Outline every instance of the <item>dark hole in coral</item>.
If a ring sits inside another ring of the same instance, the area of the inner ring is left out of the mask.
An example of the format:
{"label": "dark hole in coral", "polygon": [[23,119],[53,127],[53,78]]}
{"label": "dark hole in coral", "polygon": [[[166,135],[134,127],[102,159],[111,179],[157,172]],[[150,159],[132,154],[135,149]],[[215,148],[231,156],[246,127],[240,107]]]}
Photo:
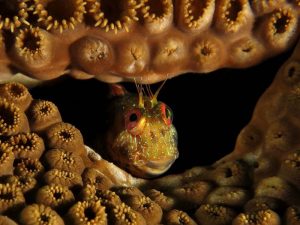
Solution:
{"label": "dark hole in coral", "polygon": [[290,67],[288,70],[288,74],[287,74],[289,78],[292,78],[294,75],[296,70],[294,66]]}
{"label": "dark hole in coral", "polygon": [[255,141],[255,137],[251,135],[249,135],[248,138],[250,141]]}
{"label": "dark hole in coral", "polygon": [[[5,107],[1,106],[0,107],[0,119],[4,121],[3,122],[7,124],[6,126],[11,125],[13,125],[15,121],[14,118],[14,112],[11,110]],[[1,124],[3,124],[2,121]]]}
{"label": "dark hole in coral", "polygon": [[39,48],[40,50],[40,43],[41,39],[40,36],[36,36],[29,32],[29,34],[28,32],[24,38],[23,43],[23,48],[26,48],[33,52],[38,50]]}
{"label": "dark hole in coral", "polygon": [[91,10],[92,6],[95,3],[90,2],[86,2],[85,8],[87,13],[85,14],[84,15],[84,20],[85,24],[89,25],[90,26],[94,26],[95,22],[96,22],[95,19],[94,19],[92,14],[88,12]]}
{"label": "dark hole in coral", "polygon": [[282,17],[276,20],[275,24],[274,22],[274,26],[276,29],[276,33],[279,33],[280,34],[285,32],[286,30],[286,28],[288,24],[288,22],[290,19],[288,16],[282,15]]}
{"label": "dark hole in coral", "polygon": [[43,106],[40,108],[40,111],[41,113],[46,115],[47,114],[51,111],[51,107],[47,105]]}
{"label": "dark hole in coral", "polygon": [[1,160],[4,154],[3,150],[1,148],[0,151],[0,158]]}
{"label": "dark hole in coral", "polygon": [[[104,47],[93,48],[89,49],[88,56],[86,57],[90,60],[88,61],[100,61],[104,60],[108,57],[108,53],[106,48],[103,46]],[[105,45],[104,42],[103,45]]]}
{"label": "dark hole in coral", "polygon": [[252,47],[248,46],[250,47],[243,48],[242,51],[246,53],[248,53],[252,51]]}
{"label": "dark hole in coral", "polygon": [[240,2],[238,1],[240,0],[231,0],[230,3],[227,4],[231,6],[227,9],[228,14],[226,14],[226,18],[232,21],[235,21],[237,19],[238,13],[242,10],[242,6]]}
{"label": "dark hole in coral", "polygon": [[49,216],[45,215],[46,214],[41,214],[40,217],[41,222],[44,224],[44,223],[47,224],[48,224],[48,223],[50,220]]}
{"label": "dark hole in coral", "polygon": [[62,157],[63,161],[68,164],[70,164],[72,162],[72,158],[69,154],[65,154],[65,152]]}
{"label": "dark hole in coral", "polygon": [[0,0],[0,5],[1,5],[0,9],[0,13],[2,20],[7,17],[8,18],[12,19],[13,17],[18,15],[18,2],[15,0]]}
{"label": "dark hole in coral", "polygon": [[124,13],[125,8],[124,3],[121,2],[123,1],[115,0],[102,0],[100,8],[102,12],[104,12],[106,19],[108,19],[109,23],[113,23],[121,19],[121,15],[125,14]]}
{"label": "dark hole in coral", "polygon": [[189,13],[192,17],[193,15],[194,20],[196,20],[201,17],[203,13],[205,8],[207,5],[207,0],[202,1],[196,0],[190,0],[191,4],[190,8],[189,9]]}
{"label": "dark hole in coral", "polygon": [[62,198],[63,194],[60,192],[55,192],[53,195],[53,196],[56,200],[60,200]]}
{"label": "dark hole in coral", "polygon": [[33,163],[25,163],[25,166],[28,172],[36,172],[38,170],[35,164]]}
{"label": "dark hole in coral", "polygon": [[69,132],[64,130],[64,131],[59,132],[59,136],[66,140],[68,140],[72,138],[72,134]]}
{"label": "dark hole in coral", "polygon": [[229,168],[228,167],[225,171],[225,177],[228,178],[233,176],[233,173],[231,169]]}
{"label": "dark hole in coral", "polygon": [[149,202],[147,202],[143,204],[143,208],[150,208],[151,207],[151,203]]}
{"label": "dark hole in coral", "polygon": [[74,13],[76,10],[77,5],[76,4],[77,0],[63,0],[65,1],[57,0],[51,0],[53,1],[49,1],[45,8],[49,13],[50,16],[59,21],[65,20],[69,20],[70,18],[74,16]]}
{"label": "dark hole in coral", "polygon": [[95,178],[95,183],[99,184],[102,183],[103,179],[102,177],[98,176]]}
{"label": "dark hole in coral", "polygon": [[125,218],[123,218],[131,223],[133,223],[135,219],[131,217],[133,216],[128,212],[127,211],[124,215]]}
{"label": "dark hole in coral", "polygon": [[9,200],[13,199],[13,194],[10,192],[6,192],[8,193],[0,193],[0,199],[5,200]]}
{"label": "dark hole in coral", "polygon": [[92,207],[88,207],[84,210],[84,214],[85,216],[88,220],[89,221],[95,219],[96,215],[96,214],[93,209]]}
{"label": "dark hole in coral", "polygon": [[[31,139],[26,137],[21,137],[23,138],[20,138],[16,140],[15,141],[18,146],[30,147],[29,148],[31,149],[32,148],[34,144],[33,144]],[[28,149],[27,147],[26,149]]]}
{"label": "dark hole in coral", "polygon": [[253,163],[253,168],[258,169],[259,167],[259,163],[257,161]]}
{"label": "dark hole in coral", "polygon": [[201,55],[205,56],[209,56],[211,53],[212,52],[211,49],[205,46],[206,47],[201,48]]}
{"label": "dark hole in coral", "polygon": [[162,1],[163,0],[149,0],[146,4],[150,7],[149,12],[151,14],[157,15],[155,16],[158,17],[163,16],[165,7]]}
{"label": "dark hole in coral", "polygon": [[102,199],[106,197],[104,196],[103,195],[103,194],[101,190],[96,190],[95,195],[97,198]]}
{"label": "dark hole in coral", "polygon": [[27,178],[25,175],[24,177],[20,177],[19,180],[20,184],[25,185],[27,184]]}
{"label": "dark hole in coral", "polygon": [[11,84],[9,90],[10,94],[15,97],[22,97],[25,93],[25,89],[21,86],[17,84]]}
{"label": "dark hole in coral", "polygon": [[282,132],[279,132],[275,133],[273,137],[276,139],[279,139],[283,137],[283,133]]}

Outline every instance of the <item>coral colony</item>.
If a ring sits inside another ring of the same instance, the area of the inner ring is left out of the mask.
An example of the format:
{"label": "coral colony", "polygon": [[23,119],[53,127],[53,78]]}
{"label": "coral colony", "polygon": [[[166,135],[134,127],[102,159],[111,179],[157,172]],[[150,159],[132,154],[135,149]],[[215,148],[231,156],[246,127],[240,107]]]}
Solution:
{"label": "coral colony", "polygon": [[[212,165],[191,168],[180,174],[163,176],[149,180],[144,178],[143,168],[132,172],[129,168],[136,162],[134,154],[123,168],[105,159],[85,145],[81,132],[74,126],[63,121],[58,108],[53,102],[33,98],[23,83],[13,82],[15,72],[19,72],[37,80],[48,80],[67,74],[79,79],[96,78],[105,82],[134,81],[141,83],[153,83],[190,71],[202,73],[212,71],[222,67],[239,68],[252,66],[271,56],[278,54],[295,44],[299,35],[299,24],[300,0],[294,0],[173,0],[22,0],[0,0],[0,97],[0,224],[11,225],[100,225],[104,224],[137,225],[184,225],[300,225],[300,43],[296,47],[293,54],[279,70],[274,81],[257,103],[251,121],[240,133],[233,151]],[[150,111],[155,109],[156,118],[160,123],[146,123],[147,117],[136,111],[133,117],[128,114],[129,128],[125,131],[131,134],[116,140],[115,148],[122,148],[120,154],[126,154],[125,147],[128,140],[146,127],[151,135],[151,130],[147,126],[158,126],[161,133],[168,133],[172,126],[167,106],[148,98],[138,95],[136,105]],[[161,154],[151,150],[157,160]],[[177,148],[173,146],[171,153],[175,155]],[[116,161],[124,162],[123,156]],[[176,132],[173,127],[171,132],[174,136]],[[118,120],[112,125],[118,127]]]}

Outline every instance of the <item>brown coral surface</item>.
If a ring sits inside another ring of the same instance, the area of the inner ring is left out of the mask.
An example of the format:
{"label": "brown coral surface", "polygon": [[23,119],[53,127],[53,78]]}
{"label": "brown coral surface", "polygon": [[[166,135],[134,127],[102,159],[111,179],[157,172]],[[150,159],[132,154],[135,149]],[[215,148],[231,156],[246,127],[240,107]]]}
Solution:
{"label": "brown coral surface", "polygon": [[[0,206],[4,221],[15,221],[21,224],[39,224],[39,220],[46,224],[171,224],[200,224],[215,225],[245,224],[261,225],[298,224],[300,202],[299,159],[299,109],[300,43],[290,58],[280,69],[273,83],[258,101],[251,120],[238,136],[234,151],[210,166],[193,168],[179,174],[169,175],[149,181],[134,177],[102,158],[86,146],[83,152],[83,140],[79,130],[70,124],[59,120],[54,124],[46,127],[38,134],[33,133],[36,124],[30,123],[26,132],[16,129],[14,133],[3,133],[0,137],[3,148],[2,156],[10,155],[10,167],[6,167],[6,160],[3,160],[3,168],[8,168],[6,173],[0,175]],[[4,106],[26,116],[25,120],[32,121],[30,110],[37,100],[32,100],[27,110],[15,104],[14,100],[6,99]],[[29,142],[28,133],[44,141],[44,151],[39,151],[39,155],[27,153],[32,149],[26,147]],[[67,131],[80,139],[72,139],[72,135],[63,135],[63,139],[58,138],[61,131]],[[58,108],[52,103],[47,102],[47,110],[54,109],[59,113]],[[26,157],[14,159],[14,153]]]}
{"label": "brown coral surface", "polygon": [[131,81],[135,80],[141,83],[154,83],[187,72],[205,73],[222,68],[244,68],[257,64],[263,60],[279,53],[293,45],[299,34],[299,1],[295,0],[249,0],[136,0],[68,0],[64,1],[54,0],[1,0],[0,20],[0,80],[5,81],[12,79],[15,72],[21,72],[28,76],[41,80],[49,80],[67,73],[78,79],[86,79],[94,77],[100,80],[108,82]]}

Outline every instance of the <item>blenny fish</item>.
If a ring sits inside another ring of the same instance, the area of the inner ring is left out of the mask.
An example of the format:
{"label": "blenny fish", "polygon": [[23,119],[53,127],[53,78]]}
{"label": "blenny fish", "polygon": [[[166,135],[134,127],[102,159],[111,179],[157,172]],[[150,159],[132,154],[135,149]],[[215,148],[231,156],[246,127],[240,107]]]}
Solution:
{"label": "blenny fish", "polygon": [[169,169],[178,156],[177,141],[177,132],[172,122],[173,114],[171,109],[164,103],[157,100],[158,94],[162,86],[153,94],[147,85],[147,94],[142,86],[137,84],[138,94],[132,94],[126,91],[123,86],[116,84],[111,84],[111,94],[114,96],[109,111],[109,124],[105,142],[106,150],[111,160],[119,166],[135,176],[144,178],[148,178],[160,175]]}

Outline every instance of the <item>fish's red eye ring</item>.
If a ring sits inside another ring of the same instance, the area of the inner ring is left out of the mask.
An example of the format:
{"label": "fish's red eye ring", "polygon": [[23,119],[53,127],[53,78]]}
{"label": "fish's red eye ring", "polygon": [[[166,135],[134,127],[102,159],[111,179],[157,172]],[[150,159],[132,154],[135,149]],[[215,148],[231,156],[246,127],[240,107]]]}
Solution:
{"label": "fish's red eye ring", "polygon": [[126,112],[125,117],[125,127],[127,131],[134,135],[137,135],[142,132],[143,129],[145,124],[145,118],[144,118],[140,109],[133,109]]}
{"label": "fish's red eye ring", "polygon": [[161,109],[162,117],[166,125],[168,125],[168,126],[172,124],[173,119],[173,115],[172,111],[167,105],[163,103],[162,105],[161,103]]}

